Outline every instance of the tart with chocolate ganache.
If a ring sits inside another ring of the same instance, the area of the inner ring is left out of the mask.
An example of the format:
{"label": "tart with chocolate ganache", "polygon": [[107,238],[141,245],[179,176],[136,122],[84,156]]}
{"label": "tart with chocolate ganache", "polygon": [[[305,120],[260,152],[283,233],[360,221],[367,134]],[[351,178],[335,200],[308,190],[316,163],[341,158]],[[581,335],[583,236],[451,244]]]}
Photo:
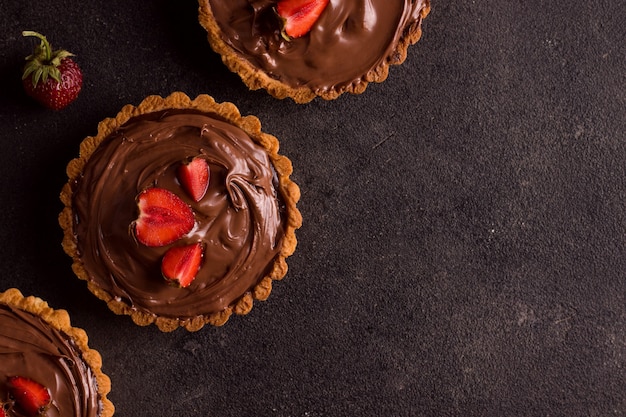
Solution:
{"label": "tart with chocolate ganache", "polygon": [[387,78],[389,66],[402,64],[406,59],[408,47],[418,41],[422,32],[422,22],[430,10],[430,0],[199,0],[199,22],[207,30],[209,43],[230,70],[238,74],[250,89],[264,88],[272,95],[278,98],[290,97],[298,103],[306,103],[318,96],[328,100],[335,99],[345,92],[357,94],[364,92],[369,82],[382,82]]}
{"label": "tart with chocolate ganache", "polygon": [[100,354],[88,346],[88,339],[84,330],[72,326],[66,310],[54,310],[43,300],[35,296],[24,297],[19,290],[13,288],[0,293],[0,415],[8,417],[111,417],[114,413],[114,406],[107,398],[111,386],[110,379],[101,370],[102,362]]}
{"label": "tart with chocolate ganache", "polygon": [[272,288],[272,282],[283,278],[287,271],[286,258],[294,252],[296,245],[295,231],[303,222],[296,204],[300,196],[300,189],[290,178],[292,167],[290,159],[278,154],[279,143],[275,137],[261,131],[261,124],[255,116],[242,116],[232,103],[216,103],[209,95],[201,95],[193,100],[178,91],[168,97],[150,96],[137,106],[126,105],[116,117],[100,122],[96,136],[86,138],[80,145],[80,156],[69,163],[67,169],[69,180],[60,194],[65,207],[58,218],[64,231],[63,248],[73,259],[73,270],[79,278],[87,281],[89,290],[108,305],[114,313],[129,315],[137,325],[156,324],[164,333],[182,327],[194,332],[206,324],[223,325],[233,313],[243,316],[251,310],[254,300],[266,300]]}

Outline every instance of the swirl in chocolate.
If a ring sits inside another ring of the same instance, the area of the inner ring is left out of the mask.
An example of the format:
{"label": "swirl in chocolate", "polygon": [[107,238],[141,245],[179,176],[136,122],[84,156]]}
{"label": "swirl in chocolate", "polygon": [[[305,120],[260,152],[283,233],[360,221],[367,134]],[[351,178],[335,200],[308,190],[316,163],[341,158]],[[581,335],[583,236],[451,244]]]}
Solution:
{"label": "swirl in chocolate", "polygon": [[[74,227],[79,254],[90,279],[114,297],[124,301],[134,308],[157,316],[183,319],[222,311],[252,289],[267,273],[280,249],[284,233],[282,201],[276,190],[276,175],[267,152],[241,129],[214,115],[178,110],[153,113],[132,119],[105,139],[91,156],[73,188]],[[180,240],[164,247],[147,247],[137,241],[130,226],[137,216],[136,196],[148,187],[161,187],[174,192],[193,209],[195,217],[195,227]],[[185,245],[200,242],[204,248],[203,263],[195,279],[188,288],[179,288],[167,284],[160,271],[160,262],[167,249],[175,245]],[[210,168],[209,190],[201,201],[195,202],[185,193],[177,179],[176,172],[181,163],[195,157],[205,158]]]}
{"label": "swirl in chocolate", "polygon": [[411,26],[421,24],[423,10],[429,7],[429,0],[331,0],[309,34],[301,38],[286,40],[280,35],[280,23],[274,8],[277,1],[267,0],[207,0],[222,33],[223,40],[254,66],[260,68],[270,76],[294,87],[306,86],[315,91],[344,90],[348,86],[359,83],[369,72],[378,68],[381,64],[398,58],[393,55],[400,39]]}
{"label": "swirl in chocolate", "polygon": [[[7,382],[9,377],[18,375],[35,380],[46,387],[50,391],[52,403],[45,415],[49,417],[97,417],[100,413],[100,400],[97,389],[95,378],[91,369],[83,360],[80,352],[68,336],[53,328],[40,318],[32,314],[16,309],[4,304],[0,304],[0,402],[7,402],[9,397]],[[19,409],[13,409],[11,415],[20,416]]]}

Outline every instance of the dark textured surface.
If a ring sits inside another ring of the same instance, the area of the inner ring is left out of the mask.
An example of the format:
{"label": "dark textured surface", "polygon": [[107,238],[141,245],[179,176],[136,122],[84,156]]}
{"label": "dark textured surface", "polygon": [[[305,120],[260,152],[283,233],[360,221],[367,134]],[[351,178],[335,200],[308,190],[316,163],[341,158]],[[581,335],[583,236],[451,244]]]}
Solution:
{"label": "dark textured surface", "polygon": [[[370,86],[364,95],[302,105],[273,99],[264,92],[251,92],[224,67],[205,41],[193,1],[87,2],[53,0],[36,4],[0,0],[0,110],[2,161],[0,168],[0,264],[3,269],[0,288],[17,287],[71,313],[73,323],[90,333],[90,346],[100,351],[114,387],[110,396],[122,416],[626,416],[626,112],[626,10],[621,1],[435,1],[421,41],[410,49],[406,64],[392,68],[387,82]],[[154,327],[136,327],[128,318],[115,316],[74,275],[60,245],[62,234],[56,222],[67,161],[76,156],[81,139],[95,133],[98,121],[151,94],[166,95],[178,89],[192,96],[207,92],[220,101],[233,101],[244,114],[257,114],[265,130],[281,139],[281,151],[294,162],[294,179],[302,188],[301,209],[305,222],[298,234],[299,245],[285,280],[276,284],[269,301],[256,304],[249,316],[232,318],[224,327],[162,334]],[[73,51],[86,76],[79,100],[58,114],[41,109],[22,94],[18,71],[33,42],[20,36],[24,28],[45,33],[53,44]]]}

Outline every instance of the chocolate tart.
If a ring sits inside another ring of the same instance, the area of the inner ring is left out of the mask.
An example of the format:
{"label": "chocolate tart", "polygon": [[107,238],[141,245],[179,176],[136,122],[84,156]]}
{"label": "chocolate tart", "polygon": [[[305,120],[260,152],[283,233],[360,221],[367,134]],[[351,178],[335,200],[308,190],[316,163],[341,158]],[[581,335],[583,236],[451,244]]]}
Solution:
{"label": "chocolate tart", "polygon": [[101,370],[102,362],[100,354],[95,350],[89,348],[87,335],[84,330],[72,326],[67,311],[53,309],[43,300],[35,296],[24,297],[19,290],[12,288],[0,294],[0,401],[8,416],[23,417],[19,403],[10,396],[9,379],[17,376],[30,379],[44,386],[50,394],[51,401],[45,413],[46,417],[111,417],[114,413],[114,406],[107,398],[111,386],[110,379]]}
{"label": "chocolate tart", "polygon": [[[79,278],[87,281],[89,290],[105,302],[114,313],[129,315],[137,325],[155,324],[164,332],[181,327],[194,332],[206,324],[223,325],[232,314],[245,315],[251,310],[254,300],[264,300],[269,296],[273,281],[282,279],[287,271],[286,258],[294,252],[296,245],[295,230],[300,227],[302,220],[296,204],[300,196],[300,189],[290,178],[293,166],[288,158],[278,154],[279,144],[277,138],[261,131],[260,121],[254,116],[242,116],[233,103],[216,103],[209,95],[201,95],[193,100],[178,91],[167,97],[149,96],[137,106],[127,105],[114,117],[101,121],[96,136],[86,138],[80,145],[80,156],[67,165],[68,182],[60,194],[65,207],[58,218],[64,231],[63,248],[73,259],[73,270]],[[178,196],[193,210],[194,228],[173,243],[157,247],[149,247],[139,242],[132,226],[138,216],[137,195],[152,187],[167,189]],[[160,269],[165,253],[173,247],[198,243],[204,248],[202,263],[196,277],[188,287],[175,286],[165,280]],[[183,191],[176,173],[181,164],[196,157],[205,159],[210,167],[209,187],[204,198],[197,203]]]}
{"label": "chocolate tart", "polygon": [[390,65],[399,65],[405,61],[408,47],[420,39],[422,32],[422,22],[430,10],[430,0],[331,0],[309,33],[301,37],[287,40],[281,33],[281,21],[276,12],[277,0],[199,0],[199,22],[206,29],[211,47],[220,54],[225,65],[232,71],[238,74],[249,88],[254,90],[263,88],[277,98],[291,97],[296,103],[306,103],[318,96],[328,100],[335,99],[345,92],[357,94],[364,92],[369,82],[382,82],[387,78]]}

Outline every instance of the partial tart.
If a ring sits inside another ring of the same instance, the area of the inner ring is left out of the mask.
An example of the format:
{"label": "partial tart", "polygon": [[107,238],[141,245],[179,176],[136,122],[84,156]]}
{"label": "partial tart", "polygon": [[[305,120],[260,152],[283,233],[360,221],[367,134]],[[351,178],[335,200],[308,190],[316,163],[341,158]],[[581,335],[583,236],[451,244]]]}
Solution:
{"label": "partial tart", "polygon": [[400,65],[406,60],[408,47],[420,39],[422,32],[422,22],[430,10],[430,0],[330,0],[311,28],[303,36],[293,37],[285,35],[285,19],[278,12],[282,2],[302,3],[302,0],[199,0],[199,21],[208,33],[208,41],[229,69],[238,74],[250,89],[265,89],[272,95],[278,98],[290,97],[298,103],[306,103],[317,97],[329,100],[335,99],[343,93],[361,94],[370,82],[382,82],[387,78],[390,65]]}
{"label": "partial tart", "polygon": [[254,300],[264,300],[269,296],[273,281],[282,279],[287,271],[286,259],[296,248],[295,231],[303,222],[296,206],[300,196],[299,187],[290,179],[292,164],[288,158],[278,154],[279,143],[276,137],[261,131],[260,121],[254,116],[242,116],[233,103],[217,103],[208,94],[192,99],[177,91],[168,97],[149,96],[137,106],[127,105],[114,117],[101,121],[96,136],[86,138],[80,145],[80,156],[67,165],[68,181],[60,195],[65,206],[58,219],[64,231],[63,248],[73,259],[73,269],[77,276],[87,282],[90,291],[105,302],[114,313],[129,315],[137,325],[156,324],[161,331],[172,331],[181,326],[193,332],[207,324],[223,325],[232,314],[245,315],[251,310]]}
{"label": "partial tart", "polygon": [[111,386],[110,379],[101,370],[102,362],[100,354],[95,350],[89,348],[87,334],[80,328],[72,327],[68,313],[64,310],[54,310],[43,300],[34,296],[25,297],[19,290],[13,288],[0,293],[0,399],[0,403],[7,416],[22,417],[28,414],[29,407],[34,406],[28,400],[16,395],[17,381],[40,388],[42,392],[47,393],[45,404],[41,406],[45,411],[45,416],[82,417],[111,417],[114,413],[114,406],[107,398]]}

